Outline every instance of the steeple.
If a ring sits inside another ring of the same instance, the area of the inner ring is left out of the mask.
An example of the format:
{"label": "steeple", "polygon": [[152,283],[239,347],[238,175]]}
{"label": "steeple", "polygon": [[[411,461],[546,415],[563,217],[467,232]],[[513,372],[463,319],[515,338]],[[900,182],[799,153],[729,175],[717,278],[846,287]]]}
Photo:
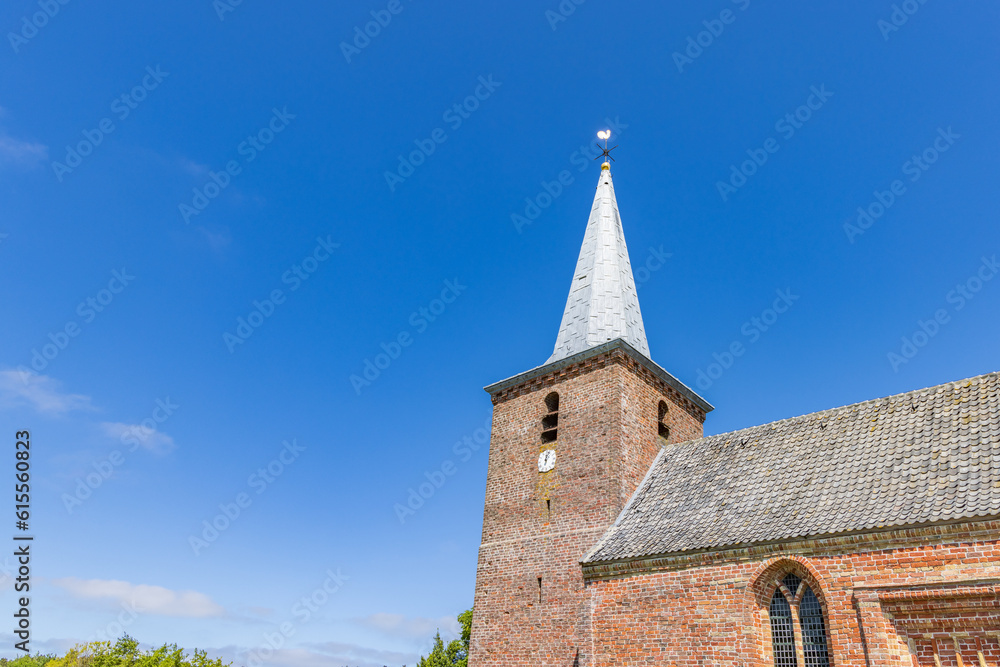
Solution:
{"label": "steeple", "polygon": [[650,354],[638,301],[637,293],[612,182],[609,162],[604,162],[580,253],[553,354],[546,363],[551,363],[620,337],[648,358]]}
{"label": "steeple", "polygon": [[[477,569],[469,664],[478,667],[547,667],[572,664],[587,667],[606,664],[605,656],[592,654],[597,639],[592,631],[594,598],[583,584],[581,560],[613,525],[663,448],[702,438],[705,415],[712,407],[650,358],[610,172],[610,150],[605,143],[601,174],[554,353],[547,363],[486,387],[493,405],[482,536]],[[611,131],[604,130],[597,136],[606,141]]]}

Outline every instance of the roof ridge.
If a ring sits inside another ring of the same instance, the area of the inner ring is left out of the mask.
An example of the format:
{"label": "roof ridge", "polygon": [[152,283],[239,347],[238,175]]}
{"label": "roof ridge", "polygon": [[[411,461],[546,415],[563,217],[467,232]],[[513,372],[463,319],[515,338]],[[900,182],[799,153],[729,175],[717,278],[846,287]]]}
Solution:
{"label": "roof ridge", "polygon": [[881,401],[896,399],[925,392],[933,393],[943,389],[948,386],[952,386],[974,381],[979,381],[992,376],[1000,376],[1000,371],[994,371],[988,373],[909,391],[876,398],[814,412],[750,426],[735,430],[680,442],[673,445],[673,447],[713,439],[720,439],[725,436],[731,436],[761,428],[823,416],[832,413],[845,411]]}

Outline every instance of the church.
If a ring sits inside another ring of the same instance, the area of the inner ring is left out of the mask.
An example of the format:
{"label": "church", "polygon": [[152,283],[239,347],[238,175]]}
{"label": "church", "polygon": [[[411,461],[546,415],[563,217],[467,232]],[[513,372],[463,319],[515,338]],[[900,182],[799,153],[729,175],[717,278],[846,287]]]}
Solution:
{"label": "church", "polygon": [[553,354],[543,365],[486,387],[494,405],[482,537],[479,551],[469,667],[793,667],[862,666],[999,667],[1000,656],[1000,374],[994,373],[705,438],[702,426],[712,406],[651,359],[609,166],[604,162]]}

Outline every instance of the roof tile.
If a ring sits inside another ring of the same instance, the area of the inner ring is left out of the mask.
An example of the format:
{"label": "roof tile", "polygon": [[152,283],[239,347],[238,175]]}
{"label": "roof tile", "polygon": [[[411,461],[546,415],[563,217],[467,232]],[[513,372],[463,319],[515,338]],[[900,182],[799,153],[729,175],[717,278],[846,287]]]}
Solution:
{"label": "roof tile", "polygon": [[997,515],[1000,510],[1000,372],[669,446],[662,450],[647,476],[617,520],[583,561],[592,563],[846,532]]}

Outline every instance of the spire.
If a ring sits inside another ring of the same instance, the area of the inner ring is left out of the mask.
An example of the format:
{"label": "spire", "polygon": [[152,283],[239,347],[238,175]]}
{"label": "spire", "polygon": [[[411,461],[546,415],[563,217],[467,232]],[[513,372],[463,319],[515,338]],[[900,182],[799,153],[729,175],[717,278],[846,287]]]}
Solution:
{"label": "spire", "polygon": [[546,363],[551,363],[612,340],[621,338],[648,358],[650,356],[642,319],[634,280],[610,173],[610,164],[606,161],[602,166],[599,182],[553,354]]}

